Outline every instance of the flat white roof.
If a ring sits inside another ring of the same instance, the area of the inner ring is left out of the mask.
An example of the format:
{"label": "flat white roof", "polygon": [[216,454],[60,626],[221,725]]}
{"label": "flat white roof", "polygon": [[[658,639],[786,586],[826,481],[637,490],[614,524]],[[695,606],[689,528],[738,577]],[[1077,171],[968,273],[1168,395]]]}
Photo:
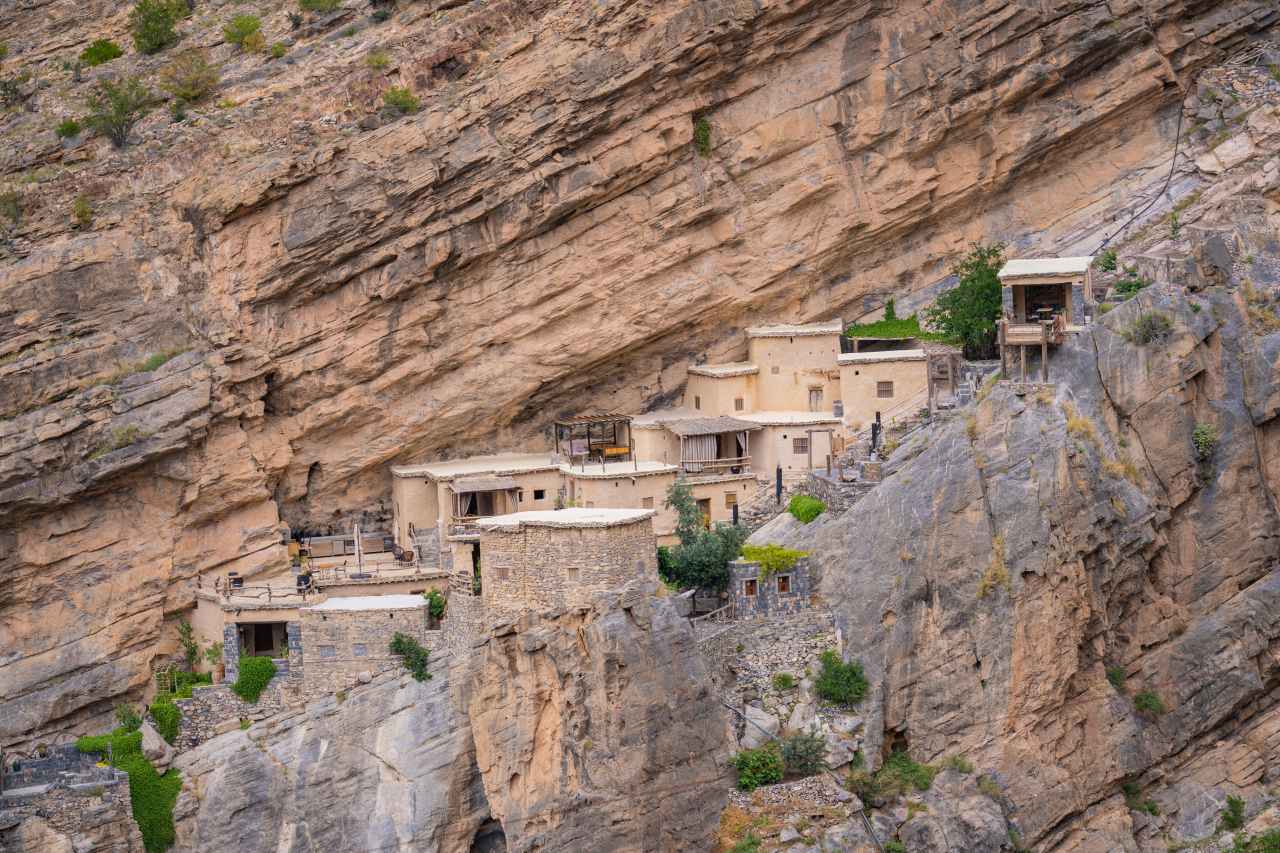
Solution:
{"label": "flat white roof", "polygon": [[766,426],[783,425],[788,426],[827,423],[840,423],[841,419],[830,412],[789,411],[764,411],[745,414],[741,413],[734,414],[736,418],[757,423]]}
{"label": "flat white roof", "polygon": [[841,318],[836,318],[831,320],[808,324],[776,324],[747,328],[746,333],[747,337],[788,337],[813,335],[842,334],[844,327]]}
{"label": "flat white roof", "polygon": [[846,353],[838,356],[838,363],[842,365],[847,364],[859,364],[883,362],[908,361],[923,361],[927,359],[927,355],[924,349],[909,349],[905,350],[896,350],[876,351],[861,353]]}
{"label": "flat white roof", "polygon": [[338,597],[331,598],[319,604],[301,608],[310,611],[355,611],[372,610],[415,609],[425,606],[426,602],[422,595],[398,594]]}
{"label": "flat white roof", "polygon": [[755,364],[744,362],[737,363],[709,364],[690,366],[687,372],[696,375],[721,378],[758,374],[758,368]]}
{"label": "flat white roof", "polygon": [[1000,280],[1027,277],[1064,276],[1076,276],[1084,274],[1088,269],[1093,259],[1090,255],[1076,257],[1050,258],[1032,258],[1012,260],[1007,262],[997,275]]}
{"label": "flat white roof", "polygon": [[617,461],[602,463],[587,463],[583,465],[571,465],[567,463],[560,464],[560,471],[576,478],[612,478],[653,475],[673,472],[677,470],[677,465],[651,461],[632,462],[628,461]]}
{"label": "flat white roof", "polygon": [[642,429],[655,429],[662,428],[663,424],[669,421],[705,416],[701,411],[680,407],[674,408],[662,409],[634,416],[632,420],[632,427]]}
{"label": "flat white roof", "polygon": [[498,529],[517,530],[523,526],[562,527],[567,528],[589,528],[625,525],[653,517],[656,511],[652,509],[610,508],[575,508],[556,510],[527,511],[481,519],[477,522],[483,529],[490,530]]}
{"label": "flat white roof", "polygon": [[422,464],[391,466],[393,475],[399,477],[411,477],[424,476],[439,480],[449,480],[459,476],[479,474],[509,474],[543,470],[555,470],[557,465],[548,453],[533,454],[510,453],[467,457],[461,459]]}

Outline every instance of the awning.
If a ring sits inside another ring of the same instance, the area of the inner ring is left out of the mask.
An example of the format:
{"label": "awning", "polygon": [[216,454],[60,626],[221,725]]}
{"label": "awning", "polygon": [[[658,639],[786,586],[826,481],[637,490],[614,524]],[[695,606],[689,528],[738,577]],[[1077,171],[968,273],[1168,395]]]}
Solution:
{"label": "awning", "polygon": [[727,416],[716,417],[675,419],[663,422],[664,427],[677,436],[692,436],[756,430],[761,428],[759,424]]}
{"label": "awning", "polygon": [[518,487],[516,481],[509,477],[488,476],[490,477],[479,477],[461,478],[451,481],[450,488],[456,494],[514,489]]}

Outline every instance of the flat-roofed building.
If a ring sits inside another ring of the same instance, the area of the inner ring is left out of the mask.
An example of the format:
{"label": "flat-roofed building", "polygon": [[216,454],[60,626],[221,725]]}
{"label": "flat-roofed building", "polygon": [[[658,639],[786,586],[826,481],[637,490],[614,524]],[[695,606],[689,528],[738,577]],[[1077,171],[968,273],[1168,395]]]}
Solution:
{"label": "flat-roofed building", "polygon": [[835,319],[826,322],[803,324],[779,324],[751,327],[746,330],[748,356],[747,362],[757,366],[754,406],[742,411],[791,411],[830,412],[839,394],[839,374],[836,360],[841,351],[842,320]]}
{"label": "flat-roofed building", "polygon": [[1029,346],[1040,349],[1042,381],[1048,381],[1048,348],[1063,343],[1066,335],[1080,331],[1088,321],[1087,314],[1094,302],[1092,282],[1092,256],[1016,259],[1006,262],[998,274],[1002,287],[1002,318],[997,332],[1002,364],[1002,373],[1007,373],[1006,363],[1010,347],[1018,347],[1022,379],[1026,379]]}
{"label": "flat-roofed building", "polygon": [[928,355],[924,349],[889,349],[839,355],[843,424],[851,431],[856,431],[870,424],[878,411],[887,419],[907,416],[929,405]]}
{"label": "flat-roofed building", "polygon": [[787,411],[764,411],[740,415],[742,419],[759,425],[761,432],[752,436],[753,462],[763,478],[771,479],[780,465],[785,479],[793,479],[810,470],[825,466],[828,456],[838,451],[838,437],[843,434],[842,420],[831,412]]}

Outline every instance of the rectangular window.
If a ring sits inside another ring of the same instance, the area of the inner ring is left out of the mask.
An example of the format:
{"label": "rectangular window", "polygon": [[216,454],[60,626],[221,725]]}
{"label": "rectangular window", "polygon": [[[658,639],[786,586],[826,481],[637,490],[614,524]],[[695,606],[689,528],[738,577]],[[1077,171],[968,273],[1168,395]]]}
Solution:
{"label": "rectangular window", "polygon": [[807,454],[809,451],[809,441],[808,437],[795,437],[792,440],[794,454]]}
{"label": "rectangular window", "polygon": [[730,508],[737,504],[737,499],[736,492],[732,491],[724,492],[724,505],[726,508]]}
{"label": "rectangular window", "polygon": [[786,594],[791,592],[791,579],[789,575],[781,575],[777,577],[777,590],[779,594]]}
{"label": "rectangular window", "polygon": [[520,488],[517,492],[517,502],[519,503],[524,501],[524,490]]}
{"label": "rectangular window", "polygon": [[744,594],[749,597],[755,597],[757,594],[757,581],[754,579],[749,579],[744,581]]}
{"label": "rectangular window", "polygon": [[353,657],[365,657],[367,654],[367,648],[365,643],[353,643],[352,648]]}
{"label": "rectangular window", "polygon": [[510,579],[510,567],[504,566],[496,567],[497,578],[501,581],[506,581]]}
{"label": "rectangular window", "polygon": [[894,383],[891,381],[877,381],[877,398],[892,398],[894,395]]}
{"label": "rectangular window", "polygon": [[323,645],[318,647],[318,650],[320,658],[336,658],[336,650],[334,646],[325,646]]}
{"label": "rectangular window", "polygon": [[734,399],[734,411],[744,411],[744,399],[740,397]]}
{"label": "rectangular window", "polygon": [[700,410],[701,407],[700,402],[701,404],[700,396],[695,395],[694,400],[694,405],[695,409]]}
{"label": "rectangular window", "polygon": [[642,500],[642,508],[646,508],[646,509],[654,507],[654,497],[643,497]]}
{"label": "rectangular window", "polygon": [[821,411],[823,400],[823,389],[820,387],[811,387],[808,389],[809,401],[809,410],[814,412]]}
{"label": "rectangular window", "polygon": [[535,489],[533,495],[533,499],[536,501],[540,501],[545,499],[545,489]]}
{"label": "rectangular window", "polygon": [[580,568],[576,567],[569,567],[567,570],[567,579],[572,583],[578,582],[580,578]]}

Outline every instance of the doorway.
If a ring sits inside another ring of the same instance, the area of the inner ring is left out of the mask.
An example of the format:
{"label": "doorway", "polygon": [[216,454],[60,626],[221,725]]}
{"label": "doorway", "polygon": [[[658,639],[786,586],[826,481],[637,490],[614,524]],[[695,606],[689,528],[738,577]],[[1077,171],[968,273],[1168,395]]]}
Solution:
{"label": "doorway", "polygon": [[287,634],[285,622],[242,623],[238,626],[240,638],[241,655],[282,658],[287,656]]}

